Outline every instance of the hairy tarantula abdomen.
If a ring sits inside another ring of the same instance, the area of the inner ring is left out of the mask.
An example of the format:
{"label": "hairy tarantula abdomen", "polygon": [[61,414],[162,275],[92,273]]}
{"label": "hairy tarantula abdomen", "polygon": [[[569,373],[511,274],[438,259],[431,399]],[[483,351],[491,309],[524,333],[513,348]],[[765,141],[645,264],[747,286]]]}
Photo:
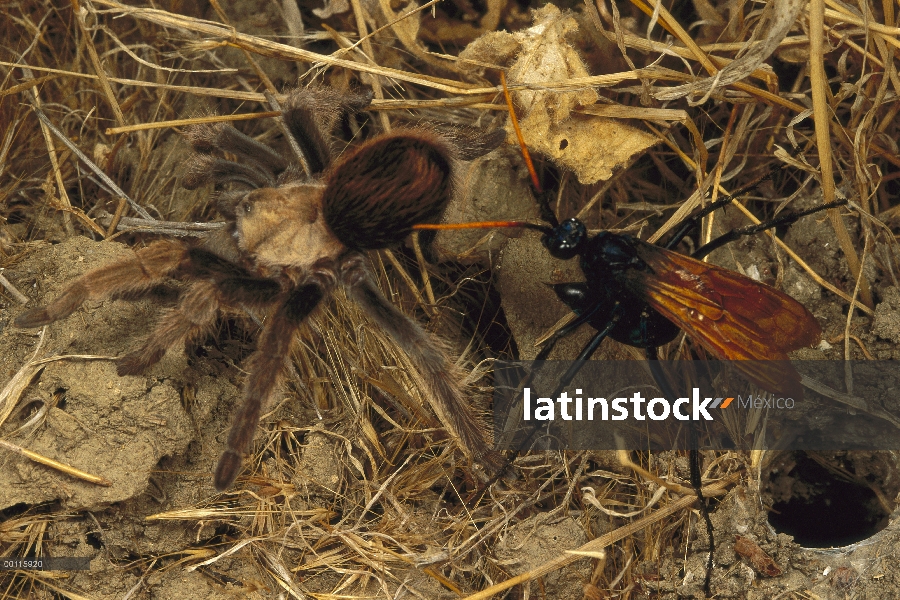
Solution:
{"label": "hairy tarantula abdomen", "polygon": [[[174,280],[182,283],[176,305],[167,311],[140,347],[117,360],[119,375],[139,374],[160,360],[168,349],[198,339],[212,331],[219,312],[248,312],[256,318],[264,317],[256,351],[250,358],[240,404],[213,479],[217,490],[228,489],[237,477],[262,413],[283,378],[294,337],[303,322],[338,284],[406,353],[417,370],[412,379],[421,385],[436,415],[467,456],[489,465],[499,464],[498,455],[491,450],[483,425],[460,387],[461,377],[443,344],[383,297],[369,272],[361,250],[385,248],[402,242],[415,224],[438,220],[452,195],[456,161],[479,157],[503,142],[504,132],[485,135],[476,130],[437,126],[394,130],[348,151],[335,164],[330,132],[343,112],[362,110],[371,100],[371,93],[341,94],[329,88],[313,87],[290,93],[284,104],[283,121],[298,160],[291,161],[228,125],[204,125],[191,128],[186,136],[196,151],[183,180],[186,187],[193,189],[208,181],[216,186],[217,206],[227,225],[199,243],[162,239],[136,251],[133,257],[93,271],[72,282],[52,304],[22,313],[15,322],[18,327],[36,327],[67,317],[86,300],[135,295]],[[229,152],[237,161],[218,156]]]}
{"label": "hairy tarantula abdomen", "polygon": [[452,197],[452,157],[446,141],[428,130],[400,130],[374,139],[342,160],[330,174],[322,200],[325,222],[338,239],[348,247],[355,250],[380,249],[398,244],[412,232],[413,225],[438,220]]}

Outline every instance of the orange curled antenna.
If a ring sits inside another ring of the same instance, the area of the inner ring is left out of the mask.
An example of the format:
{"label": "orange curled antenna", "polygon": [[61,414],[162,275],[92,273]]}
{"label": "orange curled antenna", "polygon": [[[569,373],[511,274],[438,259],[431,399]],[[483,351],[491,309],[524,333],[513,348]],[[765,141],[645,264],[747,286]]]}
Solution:
{"label": "orange curled antenna", "polygon": [[501,71],[500,78],[511,121],[515,130],[522,154],[533,183],[535,190],[538,194],[542,194],[542,188],[539,180],[518,122],[514,106],[507,85],[505,73]]}
{"label": "orange curled antenna", "polygon": [[[523,221],[487,221],[479,222],[452,224],[417,224],[413,226],[413,230],[451,230],[474,229],[503,228],[525,228],[532,229],[546,233],[551,229],[547,226]],[[500,78],[511,121],[513,125],[521,150],[535,190],[538,194],[542,194],[542,188],[520,128],[513,103],[507,85],[505,73],[501,71]]]}
{"label": "orange curled antenna", "polygon": [[499,228],[528,228],[544,232],[548,227],[525,221],[485,221],[483,222],[460,223],[438,224],[417,224],[413,226],[413,230],[451,230],[474,229]]}

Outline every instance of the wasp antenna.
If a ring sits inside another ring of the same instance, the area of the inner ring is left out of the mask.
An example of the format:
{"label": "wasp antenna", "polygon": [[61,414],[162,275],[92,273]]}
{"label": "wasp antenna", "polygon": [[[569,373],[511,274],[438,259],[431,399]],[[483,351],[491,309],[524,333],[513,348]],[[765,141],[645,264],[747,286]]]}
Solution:
{"label": "wasp antenna", "polygon": [[500,74],[501,83],[508,108],[511,121],[515,130],[522,154],[532,180],[535,191],[539,194],[543,193],[541,184],[537,175],[527,147],[524,140],[518,121],[510,94],[507,85],[505,73],[501,71]]}
{"label": "wasp antenna", "polygon": [[439,224],[418,224],[413,226],[413,230],[451,230],[474,229],[503,228],[526,228],[535,230],[545,233],[552,232],[551,228],[526,221],[485,221],[483,222],[461,223]]}

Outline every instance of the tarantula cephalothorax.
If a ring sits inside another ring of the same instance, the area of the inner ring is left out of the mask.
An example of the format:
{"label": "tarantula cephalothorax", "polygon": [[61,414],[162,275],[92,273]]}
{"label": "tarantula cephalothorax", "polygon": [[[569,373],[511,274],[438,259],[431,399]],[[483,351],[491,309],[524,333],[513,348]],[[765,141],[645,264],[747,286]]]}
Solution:
{"label": "tarantula cephalothorax", "polygon": [[[343,95],[327,87],[299,89],[287,96],[282,118],[307,175],[276,152],[227,125],[195,126],[186,134],[196,152],[183,184],[191,190],[205,181],[232,186],[218,195],[217,208],[228,220],[228,226],[198,244],[172,239],[159,240],[135,252],[134,257],[90,272],[70,284],[54,303],[24,313],[14,321],[18,327],[36,327],[67,317],[86,300],[138,294],[171,279],[186,283],[175,307],[169,310],[139,348],[116,361],[119,375],[138,374],[159,361],[170,347],[193,340],[210,331],[221,309],[248,311],[265,319],[243,389],[243,397],[214,476],[216,489],[228,489],[235,479],[250,445],[262,410],[282,379],[291,344],[298,327],[336,285],[342,285],[354,301],[406,351],[419,371],[435,413],[469,458],[492,464],[496,457],[488,447],[486,433],[458,385],[458,376],[442,344],[383,297],[365,265],[362,250],[384,248],[398,243],[410,233],[413,225],[438,219],[452,194],[454,162],[482,156],[503,141],[503,132],[483,136],[471,130],[434,127],[403,129],[374,138],[349,151],[335,163],[329,133],[343,112],[362,110],[371,100],[371,94]],[[217,150],[233,153],[241,162],[225,160],[213,154]]]}

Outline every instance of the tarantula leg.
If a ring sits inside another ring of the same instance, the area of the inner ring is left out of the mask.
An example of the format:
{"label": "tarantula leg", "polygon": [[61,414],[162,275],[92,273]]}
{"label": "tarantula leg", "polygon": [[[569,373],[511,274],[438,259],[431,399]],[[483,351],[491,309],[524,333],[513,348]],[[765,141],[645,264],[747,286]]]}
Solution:
{"label": "tarantula leg", "polygon": [[169,348],[180,342],[183,343],[195,339],[211,328],[215,321],[219,305],[216,288],[213,283],[204,281],[194,283],[182,297],[178,306],[167,313],[154,331],[145,341],[139,349],[119,358],[116,363],[118,376],[139,374],[161,360]]}
{"label": "tarantula leg", "polygon": [[342,94],[333,88],[312,86],[307,88],[300,88],[291,92],[284,103],[283,112],[283,122],[300,147],[309,165],[312,176],[321,173],[331,165],[334,155],[328,135],[343,112],[356,112],[368,106],[372,99],[372,90],[361,93]]}
{"label": "tarantula leg", "polygon": [[231,161],[204,154],[194,154],[188,161],[188,167],[185,171],[182,181],[182,187],[189,190],[193,190],[210,181],[217,185],[222,185],[226,183],[240,183],[251,189],[274,186],[277,180],[272,175],[252,166]]}
{"label": "tarantula leg", "polygon": [[299,326],[324,297],[325,291],[320,283],[308,283],[297,288],[287,295],[267,321],[260,336],[257,350],[250,359],[249,374],[244,385],[242,403],[234,418],[225,450],[219,460],[214,477],[216,490],[223,491],[230,487],[236,478],[245,455],[249,448],[257,427],[262,409],[281,381],[285,365],[295,332]]}
{"label": "tarantula leg", "polygon": [[228,277],[239,269],[232,264],[205,250],[194,248],[190,250],[190,261],[186,261],[179,270],[180,273],[198,278],[202,276],[214,279],[195,282],[183,296],[178,306],[167,313],[153,333],[146,339],[141,348],[122,357],[117,362],[117,371],[120,376],[140,373],[160,361],[168,349],[180,343],[186,343],[198,338],[211,328],[215,321],[220,305],[224,304],[233,307],[254,310],[263,310],[270,306],[281,290],[281,286],[273,280],[248,277]]}
{"label": "tarantula leg", "polygon": [[444,344],[430,335],[415,321],[403,313],[383,296],[363,264],[363,258],[358,255],[342,263],[342,280],[350,295],[378,325],[396,341],[413,361],[422,379],[422,388],[428,391],[429,402],[439,419],[467,456],[491,468],[498,468],[502,463],[502,457],[492,449],[487,433],[472,407],[466,400],[458,382],[462,380],[462,374],[450,358]]}
{"label": "tarantula leg", "polygon": [[283,171],[288,168],[289,162],[270,147],[255,140],[230,125],[221,123],[199,124],[188,127],[185,131],[185,136],[196,151],[205,154],[210,154],[217,149],[226,152],[235,153],[241,160],[248,160],[261,165],[273,174]]}
{"label": "tarantula leg", "polygon": [[67,317],[88,299],[99,299],[121,294],[136,294],[147,290],[156,285],[176,269],[185,257],[188,249],[184,243],[176,240],[160,240],[136,252],[133,257],[91,271],[76,280],[66,288],[59,297],[48,305],[30,310],[17,317],[14,323],[17,327],[28,328],[42,326]]}

